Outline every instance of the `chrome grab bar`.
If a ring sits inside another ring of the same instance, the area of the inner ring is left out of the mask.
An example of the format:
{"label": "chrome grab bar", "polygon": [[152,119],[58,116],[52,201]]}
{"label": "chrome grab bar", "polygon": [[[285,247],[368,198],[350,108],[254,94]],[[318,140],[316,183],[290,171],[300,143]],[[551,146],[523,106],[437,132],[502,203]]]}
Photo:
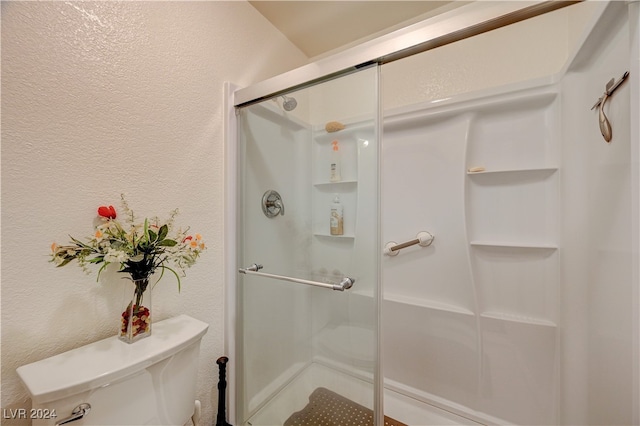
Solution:
{"label": "chrome grab bar", "polygon": [[343,291],[352,287],[355,282],[355,279],[347,277],[343,277],[339,283],[326,283],[279,275],[271,274],[258,271],[263,268],[263,266],[255,263],[246,268],[241,268],[237,271],[243,274],[254,275],[297,283],[332,289],[332,290]]}
{"label": "chrome grab bar", "polygon": [[417,244],[423,247],[426,247],[431,245],[435,237],[430,233],[425,231],[421,231],[416,235],[416,239],[408,241],[404,243],[399,244],[393,241],[391,241],[385,245],[383,253],[389,256],[394,256],[398,255],[399,250],[412,246]]}

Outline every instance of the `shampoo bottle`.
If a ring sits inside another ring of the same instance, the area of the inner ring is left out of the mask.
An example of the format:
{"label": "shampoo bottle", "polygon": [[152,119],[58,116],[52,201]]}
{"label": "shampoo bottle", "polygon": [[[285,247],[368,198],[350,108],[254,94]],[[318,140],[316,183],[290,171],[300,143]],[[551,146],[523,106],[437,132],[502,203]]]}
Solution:
{"label": "shampoo bottle", "polygon": [[330,182],[337,182],[341,181],[340,160],[339,144],[337,140],[332,141],[332,148],[330,164]]}
{"label": "shampoo bottle", "polygon": [[331,205],[330,216],[330,235],[344,235],[343,207],[341,203],[338,195],[336,194],[333,201]]}

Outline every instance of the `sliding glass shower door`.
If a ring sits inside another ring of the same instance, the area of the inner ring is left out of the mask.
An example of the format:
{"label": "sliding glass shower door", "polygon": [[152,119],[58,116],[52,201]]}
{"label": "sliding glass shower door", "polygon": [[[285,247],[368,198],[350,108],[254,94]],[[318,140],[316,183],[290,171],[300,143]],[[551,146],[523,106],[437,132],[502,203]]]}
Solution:
{"label": "sliding glass shower door", "polygon": [[286,425],[317,424],[321,416],[344,425],[348,416],[359,416],[358,424],[373,424],[378,406],[378,298],[379,294],[378,139],[378,67],[372,67],[239,109],[239,186],[237,310],[237,423],[244,425]]}

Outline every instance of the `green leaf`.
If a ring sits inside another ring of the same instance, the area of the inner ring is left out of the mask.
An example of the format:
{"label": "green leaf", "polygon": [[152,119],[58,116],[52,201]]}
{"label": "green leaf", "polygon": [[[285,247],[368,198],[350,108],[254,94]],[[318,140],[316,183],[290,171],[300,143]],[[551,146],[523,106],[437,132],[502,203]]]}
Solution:
{"label": "green leaf", "polygon": [[148,231],[149,233],[148,224],[148,219],[145,218],[143,231],[145,238],[146,236],[147,241],[149,240],[149,236]]}
{"label": "green leaf", "polygon": [[159,277],[153,285],[152,289],[156,287],[154,286],[161,280],[164,275],[164,267],[162,266],[160,266],[161,272]]}
{"label": "green leaf", "polygon": [[99,270],[97,274],[96,282],[98,282],[100,277],[101,272],[109,265],[109,262],[105,262],[101,268]]}
{"label": "green leaf", "polygon": [[165,223],[159,230],[158,236],[158,240],[161,241],[165,239],[168,234],[168,227]]}
{"label": "green leaf", "polygon": [[116,240],[110,240],[110,244],[113,249],[118,250],[125,250],[123,249],[127,247],[126,246],[123,242]]}
{"label": "green leaf", "polygon": [[158,246],[171,247],[172,247],[178,244],[177,243],[175,240],[168,239],[164,239],[158,243]]}
{"label": "green leaf", "polygon": [[70,236],[71,241],[76,244],[76,245],[80,247],[85,248],[91,249],[91,246],[88,245],[78,240],[77,239]]}
{"label": "green leaf", "polygon": [[164,269],[171,271],[175,276],[177,280],[178,288],[179,293],[181,290],[181,281],[179,276],[176,271],[169,267],[165,266],[161,266],[161,267],[164,271]]}
{"label": "green leaf", "polygon": [[74,259],[75,258],[68,258],[66,259],[61,263],[56,266],[56,267],[60,267],[64,266]]}
{"label": "green leaf", "polygon": [[158,235],[153,232],[153,231],[149,229],[148,231],[149,241],[150,243],[154,243],[158,238]]}

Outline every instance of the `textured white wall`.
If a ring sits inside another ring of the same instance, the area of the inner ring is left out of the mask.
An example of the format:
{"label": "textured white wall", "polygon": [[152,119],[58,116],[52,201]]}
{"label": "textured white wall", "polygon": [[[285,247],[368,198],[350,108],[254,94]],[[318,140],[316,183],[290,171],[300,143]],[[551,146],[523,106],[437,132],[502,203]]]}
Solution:
{"label": "textured white wall", "polygon": [[308,59],[246,2],[2,2],[2,409],[29,407],[28,397],[15,372],[16,367],[116,334],[122,299],[121,279],[113,270],[97,281],[73,264],[57,270],[48,260],[50,242],[66,242],[69,234],[80,238],[90,235],[97,205],[119,205],[119,194],[125,192],[132,208],[141,216],[165,215],[176,206],[182,210],[176,222],[203,234],[210,248],[184,278],[180,295],[171,277],[165,277],[154,290],[155,320],[185,313],[211,324],[202,344],[198,397],[204,403],[204,424],[212,424],[217,398],[217,357],[223,355],[223,83],[228,80],[243,87],[304,64]]}

